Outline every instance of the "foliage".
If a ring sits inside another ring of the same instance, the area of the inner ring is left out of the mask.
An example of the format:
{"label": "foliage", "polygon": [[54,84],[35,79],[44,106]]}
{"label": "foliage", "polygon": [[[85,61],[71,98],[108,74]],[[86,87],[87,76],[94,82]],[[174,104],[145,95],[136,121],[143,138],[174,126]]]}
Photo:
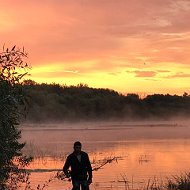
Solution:
{"label": "foliage", "polygon": [[21,111],[21,106],[24,106],[24,100],[23,91],[21,83],[21,80],[26,73],[25,69],[29,66],[23,61],[27,54],[22,50],[18,49],[14,46],[11,50],[7,49],[0,54],[0,190],[9,189],[18,189],[19,183],[24,181],[26,176],[26,172],[23,168],[30,162],[31,158],[23,155],[21,151],[25,144],[18,142],[21,136],[21,132],[18,128]]}

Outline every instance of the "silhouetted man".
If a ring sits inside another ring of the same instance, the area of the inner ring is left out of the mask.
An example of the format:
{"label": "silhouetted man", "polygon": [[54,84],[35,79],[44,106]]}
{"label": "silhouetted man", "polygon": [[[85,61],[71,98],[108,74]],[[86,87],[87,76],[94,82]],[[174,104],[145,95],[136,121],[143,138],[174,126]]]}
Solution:
{"label": "silhouetted man", "polygon": [[[78,141],[74,143],[74,152],[69,155],[66,160],[65,164],[63,168],[64,174],[68,177],[70,177],[71,174],[72,183],[73,187],[72,190],[80,190],[80,185],[82,188],[82,190],[89,190],[89,186],[92,182],[92,168],[89,159],[88,154],[82,151],[81,152],[82,144]],[[69,172],[69,167],[71,167],[71,172]]]}

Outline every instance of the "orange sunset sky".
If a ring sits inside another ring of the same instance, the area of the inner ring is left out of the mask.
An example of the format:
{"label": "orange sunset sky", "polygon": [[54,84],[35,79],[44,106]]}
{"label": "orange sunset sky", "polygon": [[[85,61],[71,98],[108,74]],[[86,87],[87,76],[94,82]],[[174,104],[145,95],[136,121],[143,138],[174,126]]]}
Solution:
{"label": "orange sunset sky", "polygon": [[181,95],[185,92],[190,93],[190,0],[5,0],[0,0],[0,38],[1,46],[11,47],[15,45],[22,47],[24,46],[29,55],[28,61],[32,67],[30,78],[38,82],[57,83],[71,85],[75,85],[81,83],[87,84],[91,87],[110,88],[118,91],[122,93],[142,93],[146,94],[159,93],[164,93],[177,94]]}

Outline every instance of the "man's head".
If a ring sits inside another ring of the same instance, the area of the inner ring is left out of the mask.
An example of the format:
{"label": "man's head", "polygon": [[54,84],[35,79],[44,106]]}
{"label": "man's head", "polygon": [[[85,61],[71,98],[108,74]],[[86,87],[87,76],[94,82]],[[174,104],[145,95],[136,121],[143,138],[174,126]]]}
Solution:
{"label": "man's head", "polygon": [[74,151],[76,154],[80,154],[82,146],[82,144],[78,141],[77,140],[74,144],[74,148],[73,146],[74,149]]}

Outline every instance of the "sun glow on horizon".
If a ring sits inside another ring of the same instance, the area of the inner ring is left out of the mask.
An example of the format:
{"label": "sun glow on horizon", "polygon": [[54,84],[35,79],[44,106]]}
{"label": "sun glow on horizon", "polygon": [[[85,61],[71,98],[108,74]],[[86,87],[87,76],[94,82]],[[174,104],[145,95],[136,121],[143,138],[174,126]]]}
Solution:
{"label": "sun glow on horizon", "polygon": [[[163,63],[153,69],[150,67],[149,69],[145,68],[140,70],[132,68],[128,68],[127,70],[118,69],[114,72],[92,72],[90,73],[80,72],[80,70],[66,70],[62,65],[57,63],[58,64],[54,64],[39,66],[31,70],[31,76],[28,78],[40,83],[57,83],[61,85],[71,85],[86,84],[90,87],[99,88],[107,88],[112,89],[124,94],[128,93],[147,94],[161,93],[166,94],[176,94],[181,95],[185,92],[188,92],[188,87],[189,83],[185,78],[190,76],[186,74],[182,71],[186,70],[186,73],[189,73],[190,69],[185,66],[182,66],[178,64],[166,63],[164,64],[170,65],[166,71]],[[144,86],[146,86],[146,90],[144,90]]]}

